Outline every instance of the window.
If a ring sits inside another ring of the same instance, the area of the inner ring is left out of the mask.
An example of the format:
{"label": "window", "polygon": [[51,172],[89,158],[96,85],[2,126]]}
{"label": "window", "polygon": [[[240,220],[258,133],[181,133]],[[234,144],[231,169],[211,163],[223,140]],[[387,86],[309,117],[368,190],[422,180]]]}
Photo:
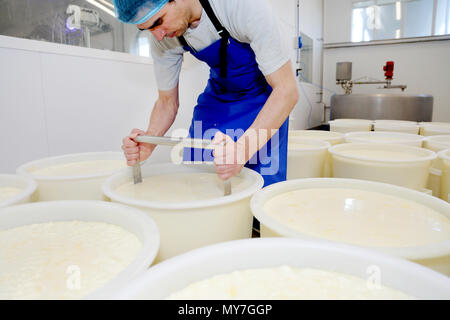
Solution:
{"label": "window", "polygon": [[70,45],[130,53],[138,55],[149,56],[148,39],[140,34],[136,26],[123,24],[115,18],[112,0],[0,0],[0,35],[51,42]]}
{"label": "window", "polygon": [[436,35],[441,35],[450,34],[450,0],[437,0],[436,7],[436,17],[434,33]]}
{"label": "window", "polygon": [[449,8],[450,4],[450,0],[372,0],[370,1],[353,1],[352,17],[352,42],[357,42],[374,40],[393,39],[441,35],[450,34],[450,29],[449,25],[450,17]]}

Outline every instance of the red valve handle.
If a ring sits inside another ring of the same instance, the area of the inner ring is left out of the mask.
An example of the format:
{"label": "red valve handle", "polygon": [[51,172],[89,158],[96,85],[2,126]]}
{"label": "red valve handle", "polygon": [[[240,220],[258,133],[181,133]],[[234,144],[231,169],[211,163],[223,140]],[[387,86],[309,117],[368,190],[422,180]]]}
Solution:
{"label": "red valve handle", "polygon": [[385,66],[383,66],[383,70],[385,71],[384,75],[386,80],[391,80],[393,79],[394,65],[394,61],[387,61]]}

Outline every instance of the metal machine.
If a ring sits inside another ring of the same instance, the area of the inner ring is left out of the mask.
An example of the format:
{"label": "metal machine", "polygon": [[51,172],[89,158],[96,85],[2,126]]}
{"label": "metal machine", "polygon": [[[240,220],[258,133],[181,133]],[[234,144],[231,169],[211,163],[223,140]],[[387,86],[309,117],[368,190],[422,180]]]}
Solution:
{"label": "metal machine", "polygon": [[67,7],[66,12],[68,16],[66,22],[66,27],[70,30],[82,30],[86,48],[91,46],[90,40],[92,31],[96,33],[101,32],[107,32],[111,31],[111,26],[103,22],[103,21],[100,17],[98,12],[92,9],[86,8],[71,4]]}
{"label": "metal machine", "polygon": [[354,85],[378,84],[385,84],[378,89],[401,89],[402,92],[408,87],[405,85],[392,85],[394,70],[394,62],[389,60],[383,68],[385,81],[358,81],[352,80],[352,62],[338,62],[336,69],[336,83],[342,86],[346,94],[341,95],[333,95],[331,99],[331,105],[330,120],[342,118],[367,119],[375,120],[380,119],[406,120],[417,121],[432,121],[433,101],[433,97],[427,94],[415,95],[411,95],[400,93],[358,94],[352,94],[352,89]]}

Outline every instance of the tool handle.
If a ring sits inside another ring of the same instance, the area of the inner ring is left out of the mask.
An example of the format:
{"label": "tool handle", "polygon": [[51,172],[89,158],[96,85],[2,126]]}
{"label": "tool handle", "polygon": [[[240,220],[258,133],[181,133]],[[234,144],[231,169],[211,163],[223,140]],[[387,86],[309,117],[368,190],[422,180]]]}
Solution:
{"label": "tool handle", "polygon": [[188,138],[177,138],[161,136],[151,136],[146,135],[142,136],[138,136],[133,140],[140,142],[154,144],[171,146],[175,146],[181,144],[186,147],[196,148],[209,149],[214,149],[216,145],[212,144],[211,140],[194,139]]}

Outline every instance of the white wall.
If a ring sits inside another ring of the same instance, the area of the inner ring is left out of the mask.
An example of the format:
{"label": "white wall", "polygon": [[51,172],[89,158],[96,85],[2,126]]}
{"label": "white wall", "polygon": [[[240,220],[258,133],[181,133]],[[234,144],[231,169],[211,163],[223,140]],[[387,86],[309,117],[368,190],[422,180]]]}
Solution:
{"label": "white wall", "polygon": [[[291,113],[292,125],[291,129],[303,129],[318,126],[321,124],[323,116],[323,106],[320,102],[320,95],[322,84],[322,67],[323,27],[322,10],[323,8],[321,0],[300,0],[300,8],[299,27],[300,31],[313,39],[313,61],[312,84],[304,82],[299,82],[299,101]],[[295,37],[299,34],[296,28],[296,20],[297,0],[269,0],[274,9],[275,14],[277,14],[293,42]],[[296,50],[292,49],[292,60],[294,67],[296,60]]]}
{"label": "white wall", "polygon": [[[126,54],[54,44],[0,36],[0,136],[0,173],[13,173],[19,164],[40,158],[69,153],[116,150],[120,152],[121,140],[134,127],[145,129],[157,94],[152,65],[149,59],[135,57]],[[188,128],[197,96],[204,89],[209,71],[204,64],[192,61],[189,68],[183,70],[180,80],[180,110],[173,128]],[[163,162],[169,160],[169,149],[160,147],[151,158],[151,162]]]}
{"label": "white wall", "polygon": [[[386,45],[368,46],[357,46],[337,48],[328,48],[324,50],[324,102],[329,106],[332,93],[343,94],[343,89],[335,84],[336,62],[345,61],[352,61],[353,79],[366,76],[384,81],[384,72],[381,67],[388,61],[392,59],[395,63],[393,84],[404,84],[408,86],[404,94],[431,94],[434,98],[433,121],[441,121],[450,122],[450,93],[449,86],[450,64],[450,40],[409,43],[398,43]],[[351,36],[351,0],[325,0],[324,17],[324,35],[325,45],[335,43],[350,42]],[[381,85],[358,85],[354,87],[353,93],[400,93],[399,89],[385,90],[376,88]]]}

